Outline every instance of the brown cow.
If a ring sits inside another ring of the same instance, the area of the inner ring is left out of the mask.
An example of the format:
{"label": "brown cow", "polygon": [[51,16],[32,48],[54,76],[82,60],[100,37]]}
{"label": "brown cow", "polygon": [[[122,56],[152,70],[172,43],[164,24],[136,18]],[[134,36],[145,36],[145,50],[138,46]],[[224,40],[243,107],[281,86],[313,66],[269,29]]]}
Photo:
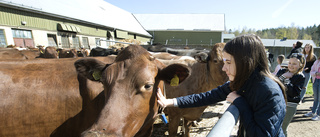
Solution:
{"label": "brown cow", "polygon": [[184,65],[173,64],[167,67],[156,59],[141,46],[131,45],[119,53],[114,63],[112,64],[105,64],[91,59],[83,58],[75,63],[79,76],[80,77],[87,78],[91,80],[100,80],[104,86],[105,105],[102,109],[100,114],[96,117],[98,118],[94,124],[81,135],[84,136],[109,136],[130,137],[137,136],[146,137],[151,135],[153,125],[157,112],[158,108],[156,96],[157,87],[161,79],[169,83],[175,75],[180,78],[180,82],[184,81],[191,71]]}
{"label": "brown cow", "polygon": [[76,49],[59,49],[61,48],[57,49],[57,51],[60,59],[61,58],[77,58],[78,57],[77,53],[78,54]]}
{"label": "brown cow", "polygon": [[39,49],[35,48],[34,49],[20,50],[21,53],[25,56],[26,56],[26,59],[34,59],[38,57],[39,55],[40,57],[40,53]]}
{"label": "brown cow", "polygon": [[51,47],[51,46],[45,48],[45,49],[41,46],[39,46],[40,56],[36,57],[39,58],[58,58],[58,52],[57,52],[55,47]]}
{"label": "brown cow", "polygon": [[[87,135],[106,134],[114,136],[150,136],[154,119],[157,112],[156,95],[157,87],[161,78],[168,83],[176,74],[183,81],[190,73],[189,69],[184,65],[171,65],[167,67],[160,62],[154,59],[146,50],[139,46],[130,46],[117,56],[115,62],[107,61],[108,57],[83,58],[74,63],[76,59],[72,58],[47,60],[7,61],[0,62],[0,95],[2,98],[0,101],[0,136],[8,136],[41,137],[48,136],[67,137],[74,136]],[[73,64],[77,67],[75,71]]]}
{"label": "brown cow", "polygon": [[28,58],[17,49],[13,48],[0,48],[0,60],[24,60]]}
{"label": "brown cow", "polygon": [[90,55],[90,51],[91,50],[82,48],[77,51],[77,56],[80,57],[88,57]]}
{"label": "brown cow", "polygon": [[[88,81],[88,88],[79,90],[79,85],[77,79],[77,74],[73,63],[78,59],[72,58],[68,58],[66,59],[52,59],[48,60],[42,59],[29,60],[11,61],[0,61],[0,117],[0,136],[3,137],[9,136],[16,137],[48,137],[56,129],[69,119],[76,115],[103,90],[102,84],[98,82]],[[95,57],[105,63],[112,63],[115,57],[107,57],[101,58]],[[64,127],[76,132],[78,126],[72,125],[69,127]],[[78,119],[91,119],[82,116]],[[80,136],[81,131],[79,131],[77,136]]]}
{"label": "brown cow", "polygon": [[[186,81],[175,87],[170,86],[167,84],[165,84],[166,96],[168,98],[172,98],[196,93],[205,92],[217,87],[219,85],[223,84],[227,79],[227,75],[222,70],[223,65],[222,54],[222,50],[225,44],[223,43],[216,43],[212,49],[209,54],[207,63],[198,62],[196,63],[191,62],[191,64],[189,63],[189,67],[191,65],[192,73],[190,77]],[[188,108],[183,109],[177,108],[172,107],[165,110],[169,117],[169,136],[177,136],[177,132],[181,117],[184,121],[184,123],[185,132],[184,136],[190,136],[189,132],[192,121],[199,119],[206,107]]]}

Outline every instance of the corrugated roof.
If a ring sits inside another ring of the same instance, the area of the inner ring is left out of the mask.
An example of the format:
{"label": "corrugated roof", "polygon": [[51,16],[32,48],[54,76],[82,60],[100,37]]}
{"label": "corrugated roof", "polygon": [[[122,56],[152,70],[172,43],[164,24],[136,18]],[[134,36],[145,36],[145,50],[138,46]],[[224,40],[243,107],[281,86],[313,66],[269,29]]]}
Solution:
{"label": "corrugated roof", "polygon": [[235,34],[222,34],[222,37],[225,39],[231,39],[235,38]]}
{"label": "corrugated roof", "polygon": [[224,31],[225,29],[225,18],[224,14],[134,14],[134,15],[144,28],[149,31],[152,30],[165,30],[196,31]]}
{"label": "corrugated roof", "polygon": [[309,43],[313,45],[313,47],[316,47],[315,42],[314,44],[313,40],[299,40],[289,39],[285,40],[277,39],[261,39],[262,43],[263,41],[264,46],[270,46],[285,47],[292,47],[292,45],[298,41],[302,41],[303,43],[302,47],[306,46],[304,45],[308,43]]}
{"label": "corrugated roof", "polygon": [[100,25],[108,27],[115,28],[147,36],[151,36],[141,25],[131,13],[117,7],[113,5],[102,0],[0,0],[0,4],[11,5],[17,7],[21,7],[21,9],[27,9],[35,11],[39,13],[49,13],[55,15],[62,16],[82,21]]}

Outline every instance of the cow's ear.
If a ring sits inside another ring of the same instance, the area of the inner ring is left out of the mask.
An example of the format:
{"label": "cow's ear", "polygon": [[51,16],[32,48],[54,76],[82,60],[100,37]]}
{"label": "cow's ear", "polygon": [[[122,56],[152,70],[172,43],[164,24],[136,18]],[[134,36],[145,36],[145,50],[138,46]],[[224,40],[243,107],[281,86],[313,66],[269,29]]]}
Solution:
{"label": "cow's ear", "polygon": [[78,74],[79,75],[87,78],[93,81],[99,81],[101,80],[101,76],[102,72],[106,67],[107,65],[104,63],[98,60],[91,58],[82,58],[84,59],[80,59],[75,62],[74,65]]}
{"label": "cow's ear", "polygon": [[194,59],[199,62],[203,63],[207,63],[208,61],[209,54],[204,52],[199,52],[201,53],[196,53],[198,54],[194,55]]}
{"label": "cow's ear", "polygon": [[191,72],[191,70],[188,66],[181,64],[172,64],[160,70],[159,75],[161,80],[163,80],[173,86],[176,86],[190,76]]}

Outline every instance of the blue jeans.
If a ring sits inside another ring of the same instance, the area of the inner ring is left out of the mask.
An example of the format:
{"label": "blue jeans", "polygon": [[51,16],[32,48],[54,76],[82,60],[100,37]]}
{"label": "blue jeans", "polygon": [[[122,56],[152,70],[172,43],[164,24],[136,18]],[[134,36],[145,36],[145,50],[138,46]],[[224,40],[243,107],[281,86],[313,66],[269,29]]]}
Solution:
{"label": "blue jeans", "polygon": [[315,114],[320,115],[320,111],[319,107],[320,101],[320,79],[316,79],[314,83],[313,84],[313,88],[314,100],[312,109],[312,113],[317,113]]}
{"label": "blue jeans", "polygon": [[302,101],[307,90],[307,87],[310,80],[310,73],[306,73],[304,70],[303,73],[305,77],[305,79],[303,87],[305,87],[305,89],[302,89],[300,95],[301,101]]}

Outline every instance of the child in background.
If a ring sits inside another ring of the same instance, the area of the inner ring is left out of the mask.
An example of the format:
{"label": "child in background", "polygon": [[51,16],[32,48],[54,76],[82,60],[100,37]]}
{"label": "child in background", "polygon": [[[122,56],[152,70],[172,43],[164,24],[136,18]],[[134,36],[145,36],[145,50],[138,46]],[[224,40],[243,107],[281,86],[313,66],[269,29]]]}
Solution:
{"label": "child in background", "polygon": [[277,61],[278,65],[276,67],[273,73],[271,74],[276,75],[279,70],[281,69],[281,65],[283,61],[285,58],[286,57],[282,54],[280,54],[279,56],[278,54]]}
{"label": "child in background", "polygon": [[305,77],[302,72],[304,68],[305,64],[305,58],[303,54],[301,53],[294,53],[290,55],[289,61],[288,68],[286,68],[280,69],[276,75],[280,80],[286,87],[287,103],[286,110],[286,114],[284,118],[282,128],[285,135],[287,137],[287,129],[289,125],[289,124],[296,113],[297,109],[297,106],[301,99],[300,96],[301,90],[302,90],[305,79]]}

